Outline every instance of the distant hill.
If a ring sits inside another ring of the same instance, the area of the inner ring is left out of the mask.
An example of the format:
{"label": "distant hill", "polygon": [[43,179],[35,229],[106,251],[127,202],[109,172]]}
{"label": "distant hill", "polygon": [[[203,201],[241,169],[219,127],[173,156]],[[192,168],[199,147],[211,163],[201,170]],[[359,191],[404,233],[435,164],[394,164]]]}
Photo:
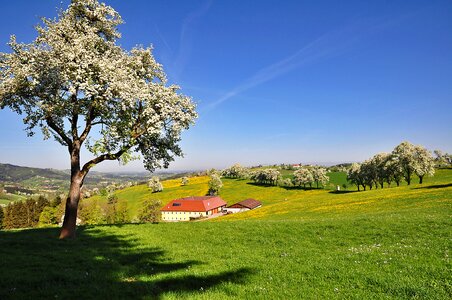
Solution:
{"label": "distant hill", "polygon": [[[62,170],[38,168],[27,167],[0,163],[0,183],[31,189],[35,191],[42,190],[56,190],[67,189],[69,185],[70,174],[70,170]],[[91,171],[88,175],[85,181],[85,186],[89,187],[93,187],[110,182],[123,183],[130,181],[135,182],[143,182],[150,178],[151,174],[147,172],[123,173],[108,173],[93,171]],[[154,174],[162,179],[175,178],[182,175],[182,173],[163,171]]]}
{"label": "distant hill", "polygon": [[47,169],[35,168],[19,166],[8,164],[0,164],[0,181],[7,182],[19,182],[38,176],[50,179],[66,180],[69,179],[69,175],[63,171],[51,169]]}

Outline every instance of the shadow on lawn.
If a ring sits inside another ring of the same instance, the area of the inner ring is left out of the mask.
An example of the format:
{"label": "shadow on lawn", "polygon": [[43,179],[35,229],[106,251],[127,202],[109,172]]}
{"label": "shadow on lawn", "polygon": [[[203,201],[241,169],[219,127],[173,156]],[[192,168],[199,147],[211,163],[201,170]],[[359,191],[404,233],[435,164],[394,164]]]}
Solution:
{"label": "shadow on lawn", "polygon": [[433,185],[420,187],[414,188],[417,189],[433,189],[444,188],[451,187],[452,185],[452,183],[447,183],[449,184],[443,184]]}
{"label": "shadow on lawn", "polygon": [[[211,275],[190,275],[192,267],[203,263],[189,260],[180,262],[173,262],[160,247],[143,247],[143,243],[137,248],[138,242],[131,236],[109,235],[102,231],[94,229],[79,229],[77,240],[62,241],[57,239],[59,228],[16,231],[0,231],[0,291],[0,299],[46,299],[55,298],[78,299],[138,299],[145,298],[160,299],[163,293],[174,292],[179,294],[200,292],[225,282],[244,283],[249,274],[253,271],[245,268]],[[147,276],[144,281],[141,276]]]}
{"label": "shadow on lawn", "polygon": [[278,187],[282,188],[286,190],[302,190],[306,191],[309,190],[321,190],[325,188],[320,187],[312,187],[294,186],[279,186],[272,184],[261,183],[251,182],[247,182],[248,185],[251,185],[261,187]]}
{"label": "shadow on lawn", "polygon": [[342,194],[355,193],[359,191],[343,190],[336,191],[338,190],[332,190],[334,191],[330,191],[329,193],[336,194]]}

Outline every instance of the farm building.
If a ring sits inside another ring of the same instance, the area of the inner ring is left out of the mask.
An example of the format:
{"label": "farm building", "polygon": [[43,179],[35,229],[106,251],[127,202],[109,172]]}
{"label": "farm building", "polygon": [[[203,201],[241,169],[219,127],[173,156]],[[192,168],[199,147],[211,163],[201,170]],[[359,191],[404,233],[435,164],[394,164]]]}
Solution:
{"label": "farm building", "polygon": [[162,221],[188,221],[191,219],[202,217],[206,217],[215,213],[221,212],[226,207],[227,203],[218,196],[204,196],[202,197],[189,197],[178,199],[173,200],[167,204],[161,209],[162,217]]}
{"label": "farm building", "polygon": [[262,206],[262,204],[261,202],[254,199],[247,199],[229,206],[225,209],[226,211],[234,213],[241,212],[253,209],[258,208]]}

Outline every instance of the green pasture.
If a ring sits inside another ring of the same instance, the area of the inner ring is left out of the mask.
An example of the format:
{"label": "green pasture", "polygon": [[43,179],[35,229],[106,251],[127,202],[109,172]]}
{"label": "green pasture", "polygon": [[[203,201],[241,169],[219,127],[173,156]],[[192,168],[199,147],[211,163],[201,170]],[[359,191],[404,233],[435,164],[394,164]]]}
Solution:
{"label": "green pasture", "polygon": [[[77,240],[59,241],[57,228],[10,231],[0,231],[0,299],[56,299],[60,298],[97,299],[303,299],[452,299],[452,274],[450,258],[452,245],[452,169],[437,170],[435,177],[427,179],[424,184],[380,189],[362,192],[315,189],[309,190],[259,186],[244,180],[225,180],[220,196],[229,203],[250,197],[263,201],[263,207],[252,211],[200,222],[145,224],[79,227]],[[207,177],[193,178],[188,186],[181,187],[178,180],[164,182],[165,188],[162,193],[151,194],[144,185],[118,191],[117,196],[137,210],[140,202],[147,197],[157,197],[163,201],[177,197],[204,194],[207,190]],[[93,200],[104,201],[100,196]]]}

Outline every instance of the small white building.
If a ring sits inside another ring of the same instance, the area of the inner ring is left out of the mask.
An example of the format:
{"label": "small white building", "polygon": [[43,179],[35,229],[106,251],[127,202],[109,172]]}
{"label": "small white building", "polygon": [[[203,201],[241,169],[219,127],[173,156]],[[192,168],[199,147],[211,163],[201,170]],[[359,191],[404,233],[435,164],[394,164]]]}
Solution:
{"label": "small white building", "polygon": [[226,207],[225,209],[227,212],[236,213],[250,210],[258,208],[262,206],[262,204],[261,202],[254,199],[247,199],[242,201],[229,206],[230,207]]}

